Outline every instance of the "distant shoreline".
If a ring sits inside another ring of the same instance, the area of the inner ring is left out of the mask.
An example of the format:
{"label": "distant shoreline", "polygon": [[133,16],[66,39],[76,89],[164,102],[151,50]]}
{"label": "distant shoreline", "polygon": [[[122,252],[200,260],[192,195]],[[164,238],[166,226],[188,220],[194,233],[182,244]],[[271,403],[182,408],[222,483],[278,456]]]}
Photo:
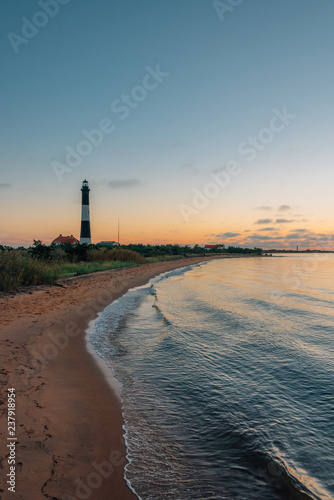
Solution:
{"label": "distant shoreline", "polygon": [[334,253],[334,251],[326,250],[283,250],[263,250],[265,254],[266,253],[284,253],[303,254],[323,253]]}

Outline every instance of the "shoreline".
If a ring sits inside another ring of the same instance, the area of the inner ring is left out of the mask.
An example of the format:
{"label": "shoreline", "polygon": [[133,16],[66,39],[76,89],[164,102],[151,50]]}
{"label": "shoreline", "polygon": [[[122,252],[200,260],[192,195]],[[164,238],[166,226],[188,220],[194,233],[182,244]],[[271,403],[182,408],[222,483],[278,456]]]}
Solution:
{"label": "shoreline", "polygon": [[1,499],[13,499],[13,493],[7,490],[6,476],[9,472],[6,447],[8,434],[6,409],[7,387],[14,387],[16,391],[16,485],[15,498],[24,500],[53,499],[71,500],[79,498],[100,499],[137,499],[124,480],[124,468],[127,462],[120,400],[116,390],[110,386],[110,377],[90,351],[87,344],[87,331],[92,322],[105,307],[131,289],[145,284],[152,278],[162,273],[207,261],[235,257],[225,256],[199,257],[153,263],[90,274],[64,280],[57,286],[35,287],[13,295],[5,294],[0,297],[1,318],[0,337],[2,363],[0,373],[2,399],[1,434]]}

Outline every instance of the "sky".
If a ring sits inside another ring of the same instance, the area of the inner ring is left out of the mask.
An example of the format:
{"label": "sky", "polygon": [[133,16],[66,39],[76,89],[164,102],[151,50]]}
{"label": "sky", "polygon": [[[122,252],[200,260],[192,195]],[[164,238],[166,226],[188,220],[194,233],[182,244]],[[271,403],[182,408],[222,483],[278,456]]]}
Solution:
{"label": "sky", "polygon": [[1,126],[0,195],[1,205],[0,244],[30,246],[35,238],[49,244],[58,234],[80,236],[81,184],[87,178],[89,186],[92,241],[117,240],[117,222],[120,218],[120,243],[182,244],[213,243],[269,248],[334,248],[333,141],[334,36],[333,32],[334,4],[331,0],[114,0],[18,0],[2,4],[0,20],[2,74],[1,79]]}

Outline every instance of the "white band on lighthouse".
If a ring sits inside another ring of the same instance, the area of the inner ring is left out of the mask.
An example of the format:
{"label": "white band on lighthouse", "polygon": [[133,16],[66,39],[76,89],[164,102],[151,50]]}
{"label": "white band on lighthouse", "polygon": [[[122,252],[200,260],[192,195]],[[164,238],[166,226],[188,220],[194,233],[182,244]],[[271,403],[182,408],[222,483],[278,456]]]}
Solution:
{"label": "white band on lighthouse", "polygon": [[85,244],[90,245],[91,243],[91,238],[85,238],[81,237],[80,240],[80,244]]}
{"label": "white band on lighthouse", "polygon": [[89,205],[82,205],[82,219],[80,220],[84,221],[88,221],[90,220],[89,217]]}

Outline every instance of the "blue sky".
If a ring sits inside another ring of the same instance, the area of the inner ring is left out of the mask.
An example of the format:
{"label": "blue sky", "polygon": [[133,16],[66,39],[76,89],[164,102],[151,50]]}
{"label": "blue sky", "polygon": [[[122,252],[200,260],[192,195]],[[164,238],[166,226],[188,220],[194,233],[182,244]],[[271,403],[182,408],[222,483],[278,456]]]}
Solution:
{"label": "blue sky", "polygon": [[[287,246],[299,242],[302,246],[311,238],[330,236],[334,206],[332,193],[333,175],[332,123],[334,70],[332,66],[334,5],[331,0],[271,0],[242,1],[235,7],[229,6],[222,21],[213,2],[205,0],[115,0],[111,2],[101,0],[30,2],[19,0],[2,6],[1,25],[2,90],[1,95],[1,133],[3,148],[1,163],[0,193],[3,212],[8,214],[0,227],[0,244],[28,244],[34,237],[49,241],[60,233],[78,234],[80,222],[80,184],[87,177],[91,186],[92,240],[115,239],[115,221],[121,216],[124,241],[181,242],[234,241],[238,243]],[[112,121],[114,129],[74,168],[64,174],[60,183],[53,167],[55,161],[66,165],[66,147],[75,148],[85,138],[81,131],[96,129],[106,117]],[[231,159],[238,162],[243,170],[202,209],[193,208],[194,188],[203,191],[210,180],[210,172],[223,170]],[[268,128],[274,110],[285,110],[295,117],[281,132],[273,134],[251,162],[238,150],[241,144]],[[149,67],[166,75],[133,106],[125,120],[111,109],[111,104],[141,87]],[[267,238],[259,239],[257,221],[267,215],[257,207],[271,206],[271,220],[279,220],[280,205],[288,205],[286,223],[274,223],[275,231],[267,231]],[[34,37],[25,38],[27,21],[33,23]],[[196,212],[186,221],[181,207],[186,206]],[[57,11],[53,17],[45,13],[49,9]],[[224,234],[237,234],[231,241]]]}

